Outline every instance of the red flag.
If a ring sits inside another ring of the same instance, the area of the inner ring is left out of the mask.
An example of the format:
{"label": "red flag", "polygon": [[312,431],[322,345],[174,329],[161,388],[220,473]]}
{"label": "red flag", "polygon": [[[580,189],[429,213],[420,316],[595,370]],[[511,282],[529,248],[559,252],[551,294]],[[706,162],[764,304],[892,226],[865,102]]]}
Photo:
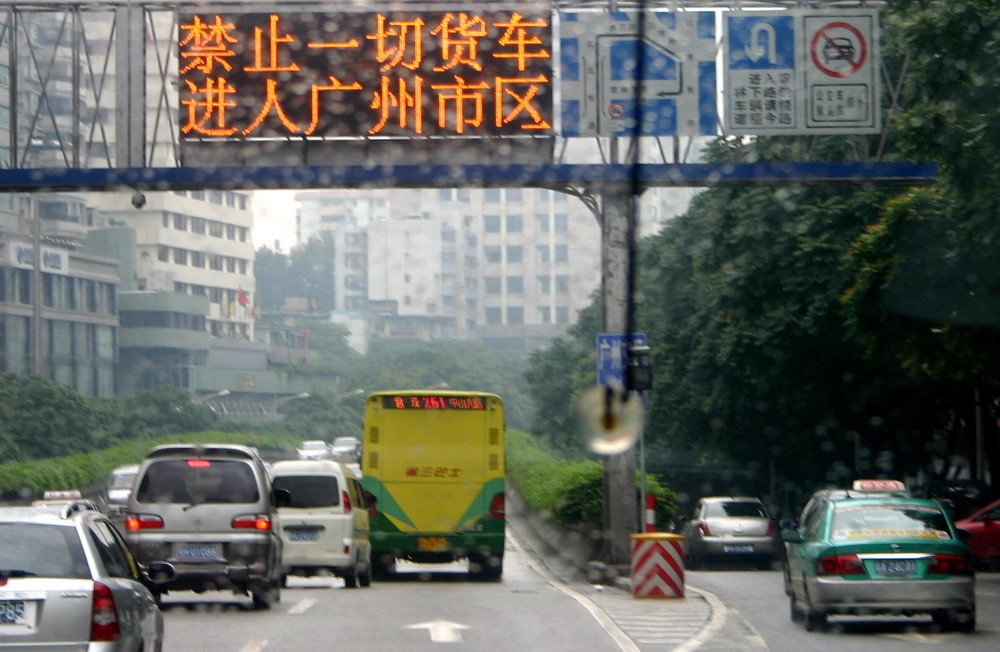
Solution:
{"label": "red flag", "polygon": [[247,295],[243,290],[239,290],[238,293],[237,300],[240,305],[245,306],[249,305],[250,301]]}

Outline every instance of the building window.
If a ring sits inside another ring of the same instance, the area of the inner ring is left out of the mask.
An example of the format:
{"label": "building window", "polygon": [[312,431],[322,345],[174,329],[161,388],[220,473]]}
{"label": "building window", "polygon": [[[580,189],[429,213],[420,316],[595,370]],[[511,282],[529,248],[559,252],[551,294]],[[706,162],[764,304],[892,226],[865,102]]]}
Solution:
{"label": "building window", "polygon": [[518,202],[522,201],[523,192],[521,188],[511,188],[506,190],[506,195],[508,202]]}
{"label": "building window", "polygon": [[557,232],[564,232],[568,231],[568,215],[565,213],[558,213],[554,215],[554,230]]}
{"label": "building window", "polygon": [[538,319],[539,323],[543,324],[547,324],[551,323],[551,309],[547,306],[537,306],[538,315]]}
{"label": "building window", "polygon": [[523,259],[523,247],[519,245],[509,245],[507,248],[507,262],[512,263],[521,263]]}
{"label": "building window", "polygon": [[484,231],[487,233],[499,233],[501,230],[501,220],[500,215],[494,214],[484,215]]}
{"label": "building window", "polygon": [[569,323],[569,311],[568,307],[562,307],[556,306],[556,323],[560,324],[564,324]]}
{"label": "building window", "polygon": [[225,264],[226,262],[226,271],[230,273],[236,273],[236,259],[232,257],[226,257]]}
{"label": "building window", "polygon": [[519,325],[524,323],[524,311],[522,306],[511,306],[507,308],[507,323],[511,325]]}
{"label": "building window", "polygon": [[536,215],[536,225],[537,231],[541,233],[545,233],[549,232],[549,225],[550,221],[548,215]]}
{"label": "building window", "polygon": [[223,237],[224,227],[223,223],[214,220],[209,222],[209,234],[214,237]]}
{"label": "building window", "polygon": [[225,227],[226,237],[229,240],[236,240],[236,226],[228,223]]}
{"label": "building window", "polygon": [[484,282],[485,292],[488,294],[500,294],[502,289],[501,286],[501,277],[485,277]]}
{"label": "building window", "polygon": [[173,219],[173,225],[176,230],[187,231],[187,216],[180,214],[174,214]]}
{"label": "building window", "polygon": [[549,294],[551,290],[550,276],[537,276],[537,290],[539,294]]}
{"label": "building window", "polygon": [[523,219],[521,215],[517,214],[512,214],[507,216],[506,220],[507,230],[508,233],[520,233],[523,229]]}
{"label": "building window", "polygon": [[548,245],[538,245],[536,249],[537,251],[537,261],[540,263],[549,263],[550,259],[550,249]]}
{"label": "building window", "polygon": [[209,255],[209,265],[210,269],[217,271],[222,271],[223,267],[223,257],[219,255]]}
{"label": "building window", "polygon": [[522,294],[524,290],[523,283],[523,277],[519,276],[508,276],[506,281],[507,283],[507,292],[510,294]]}
{"label": "building window", "polygon": [[169,253],[170,247],[163,245],[157,245],[157,257],[160,262],[169,262]]}
{"label": "building window", "polygon": [[556,292],[560,294],[564,294],[569,292],[569,276],[565,275],[556,275],[555,280]]}
{"label": "building window", "polygon": [[502,259],[501,252],[501,248],[498,246],[488,246],[484,247],[485,258],[487,263],[500,263]]}
{"label": "building window", "polygon": [[192,217],[190,221],[191,221],[191,232],[198,234],[204,234],[206,230],[205,224],[206,220],[202,218]]}
{"label": "building window", "polygon": [[170,228],[171,224],[171,213],[166,212],[161,215],[161,224],[163,228]]}
{"label": "building window", "polygon": [[558,244],[554,246],[555,262],[558,263],[568,263],[568,245],[564,244]]}
{"label": "building window", "polygon": [[186,249],[176,248],[173,251],[173,263],[181,265],[186,265],[188,260],[188,252]]}
{"label": "building window", "polygon": [[496,188],[487,188],[484,192],[484,201],[489,202],[500,202],[500,190]]}
{"label": "building window", "polygon": [[191,266],[198,268],[205,268],[205,257],[203,252],[195,251],[191,251]]}
{"label": "building window", "polygon": [[485,309],[486,324],[497,325],[502,323],[502,313],[500,308],[490,307]]}

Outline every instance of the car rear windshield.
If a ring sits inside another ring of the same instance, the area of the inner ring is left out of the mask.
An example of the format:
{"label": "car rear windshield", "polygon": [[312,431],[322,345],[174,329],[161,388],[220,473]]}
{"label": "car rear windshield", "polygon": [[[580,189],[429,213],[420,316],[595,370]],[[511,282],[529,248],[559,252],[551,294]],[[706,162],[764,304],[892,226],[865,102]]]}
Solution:
{"label": "car rear windshield", "polygon": [[112,475],[109,484],[109,488],[114,489],[132,489],[137,473],[124,473],[122,474],[116,474]]}
{"label": "car rear windshield", "polygon": [[146,469],[137,491],[136,498],[140,503],[179,503],[190,504],[213,503],[257,503],[260,496],[253,469],[247,462],[228,460],[182,459],[178,460],[165,460],[154,462]]}
{"label": "car rear windshield", "polygon": [[726,502],[708,503],[706,510],[706,516],[711,517],[732,517],[755,518],[767,518],[767,514],[762,504],[751,501],[730,501]]}
{"label": "car rear windshield", "polygon": [[291,500],[287,507],[304,509],[336,506],[340,504],[340,493],[337,478],[333,476],[305,475],[301,476],[289,476],[274,476],[273,483],[275,488],[287,489],[291,494]]}
{"label": "car rear windshield", "polygon": [[884,537],[927,538],[939,539],[951,537],[946,518],[941,510],[932,506],[916,505],[861,505],[840,507],[835,510],[831,525],[832,538],[839,539]]}
{"label": "car rear windshield", "polygon": [[19,575],[58,578],[89,578],[90,574],[82,546],[75,528],[66,526],[20,523],[0,523],[0,574],[11,576]]}

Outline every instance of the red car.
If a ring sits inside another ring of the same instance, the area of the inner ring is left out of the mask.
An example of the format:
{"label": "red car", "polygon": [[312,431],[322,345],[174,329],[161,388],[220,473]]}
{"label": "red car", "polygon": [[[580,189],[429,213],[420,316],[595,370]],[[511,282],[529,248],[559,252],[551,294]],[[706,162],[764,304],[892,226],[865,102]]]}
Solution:
{"label": "red car", "polygon": [[955,522],[956,527],[969,532],[970,536],[967,542],[978,562],[985,567],[992,569],[1000,568],[1000,499],[978,510],[968,517]]}

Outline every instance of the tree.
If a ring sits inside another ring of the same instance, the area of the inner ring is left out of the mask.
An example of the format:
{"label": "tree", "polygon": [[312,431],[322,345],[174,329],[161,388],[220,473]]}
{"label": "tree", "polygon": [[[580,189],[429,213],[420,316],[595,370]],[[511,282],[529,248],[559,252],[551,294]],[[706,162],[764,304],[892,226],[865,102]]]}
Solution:
{"label": "tree", "polygon": [[124,405],[127,415],[129,426],[135,432],[141,432],[145,436],[154,436],[174,433],[193,432],[211,429],[219,424],[219,418],[208,406],[193,402],[191,394],[184,390],[170,386],[161,386],[126,399]]}

